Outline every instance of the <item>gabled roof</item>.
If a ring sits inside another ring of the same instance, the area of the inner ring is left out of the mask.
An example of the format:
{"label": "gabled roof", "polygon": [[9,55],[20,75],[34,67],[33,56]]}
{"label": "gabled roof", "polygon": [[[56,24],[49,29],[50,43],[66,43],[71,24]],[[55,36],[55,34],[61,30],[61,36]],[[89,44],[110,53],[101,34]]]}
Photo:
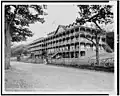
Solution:
{"label": "gabled roof", "polygon": [[59,33],[59,30],[62,29],[62,31],[66,31],[67,30],[66,26],[62,25],[59,25],[57,29],[54,34]]}

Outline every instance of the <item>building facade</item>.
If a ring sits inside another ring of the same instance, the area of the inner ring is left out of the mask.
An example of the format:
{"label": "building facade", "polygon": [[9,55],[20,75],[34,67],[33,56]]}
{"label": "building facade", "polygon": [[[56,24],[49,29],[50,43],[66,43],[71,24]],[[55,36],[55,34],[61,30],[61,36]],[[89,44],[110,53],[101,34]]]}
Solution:
{"label": "building facade", "polygon": [[[80,24],[74,23],[67,26],[59,25],[56,31],[49,33],[47,37],[38,39],[34,41],[30,44],[29,43],[29,48],[28,50],[33,54],[34,58],[41,58],[41,55],[43,51],[45,51],[50,59],[50,62],[56,62],[60,63],[59,61],[62,60],[61,62],[64,60],[68,60],[65,62],[72,60],[72,64],[74,60],[75,63],[77,61],[75,60],[80,60],[88,58],[91,56],[95,55],[96,51],[95,52],[96,48],[93,42],[97,41],[96,40],[96,37],[94,33],[99,32],[100,32],[100,30],[87,27],[83,26],[78,25]],[[103,46],[106,45],[106,36],[105,34],[103,35],[98,35],[99,43],[99,51],[100,53],[104,53],[106,52]]]}

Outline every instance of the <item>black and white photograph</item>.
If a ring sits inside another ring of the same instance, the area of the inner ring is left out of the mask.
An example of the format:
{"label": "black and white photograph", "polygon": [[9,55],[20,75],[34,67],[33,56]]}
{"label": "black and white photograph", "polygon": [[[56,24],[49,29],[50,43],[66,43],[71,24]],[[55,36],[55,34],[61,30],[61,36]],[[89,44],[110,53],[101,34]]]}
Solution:
{"label": "black and white photograph", "polygon": [[39,2],[41,1],[36,2],[32,1],[20,2],[15,1],[11,2],[10,1],[6,2],[3,1],[1,5],[1,14],[2,22],[1,26],[2,54],[2,62],[1,66],[2,72],[2,94],[106,94],[117,95],[117,50],[118,38],[119,36],[117,30],[117,1],[112,0],[114,1],[102,2]]}

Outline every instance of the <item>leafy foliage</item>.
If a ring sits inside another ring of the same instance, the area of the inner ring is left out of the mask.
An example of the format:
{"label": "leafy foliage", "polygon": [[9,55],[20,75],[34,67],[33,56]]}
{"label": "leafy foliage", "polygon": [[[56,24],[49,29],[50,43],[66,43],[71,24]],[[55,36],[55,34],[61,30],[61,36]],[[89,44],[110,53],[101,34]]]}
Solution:
{"label": "leafy foliage", "polygon": [[[80,12],[79,11],[80,17],[81,18],[77,18],[76,21],[78,23],[81,25],[83,25],[87,22],[92,22],[96,25],[96,29],[98,29],[101,31],[95,31],[91,33],[94,34],[95,34],[96,41],[95,46],[96,44],[96,62],[99,66],[99,42],[98,35],[107,33],[105,32],[106,31],[102,29],[104,28],[99,27],[101,26],[99,25],[104,23],[105,25],[109,23],[113,23],[113,17],[112,6],[110,5],[78,5]],[[91,41],[94,44],[93,40],[85,37],[86,39]],[[108,49],[108,45],[107,47],[105,44],[105,48]],[[110,50],[106,50],[108,51]]]}
{"label": "leafy foliage", "polygon": [[82,25],[87,22],[94,22],[96,24],[97,28],[100,28],[98,29],[102,30],[99,25],[99,24],[103,24],[104,22],[104,24],[113,23],[113,18],[112,5],[78,5],[78,6],[80,10],[79,15],[80,13],[80,18],[77,18],[76,21],[77,22],[81,24]]}
{"label": "leafy foliage", "polygon": [[[81,25],[83,25],[88,22],[89,22],[93,23],[92,22],[96,25],[96,29],[98,29],[101,31],[95,31],[91,34],[97,35],[96,36],[100,34],[105,34],[105,30],[99,26],[103,24],[107,25],[109,23],[113,23],[113,18],[112,5],[78,5],[79,9],[80,9],[79,14],[80,14],[80,18],[77,18],[76,21],[78,23]],[[87,38],[85,39],[89,40],[94,44],[95,44],[92,39]],[[99,39],[97,42],[99,43]]]}
{"label": "leafy foliage", "polygon": [[19,46],[11,48],[11,56],[14,56],[12,57],[17,56],[22,54],[26,55],[28,53],[27,48],[25,45],[19,45]]}
{"label": "leafy foliage", "polygon": [[[44,21],[45,23],[44,18],[39,17],[44,14],[43,8],[45,8],[41,6],[43,5],[5,5],[5,21],[8,25],[10,27],[10,31],[12,39],[12,42],[26,40],[27,37],[29,37],[33,36],[33,33],[26,27],[29,27],[29,24],[32,24],[38,21],[39,22],[44,23]],[[34,10],[33,12],[30,10]]]}

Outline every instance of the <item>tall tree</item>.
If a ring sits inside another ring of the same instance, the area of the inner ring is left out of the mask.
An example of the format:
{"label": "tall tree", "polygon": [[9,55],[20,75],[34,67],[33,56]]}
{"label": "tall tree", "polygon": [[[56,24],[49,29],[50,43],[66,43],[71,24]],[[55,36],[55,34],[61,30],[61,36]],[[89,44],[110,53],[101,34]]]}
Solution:
{"label": "tall tree", "polygon": [[77,18],[76,21],[78,23],[80,23],[80,25],[83,25],[88,22],[94,23],[96,27],[96,29],[98,29],[101,31],[97,31],[91,34],[95,35],[96,42],[93,42],[92,40],[93,39],[85,38],[87,39],[91,41],[92,41],[93,43],[96,47],[96,63],[99,64],[99,38],[98,40],[99,35],[104,34],[107,32],[101,27],[99,26],[103,24],[107,25],[109,23],[113,23],[113,18],[112,5],[78,5],[79,9],[79,12],[80,18]]}
{"label": "tall tree", "polygon": [[[27,39],[27,37],[29,37],[33,36],[33,34],[29,29],[29,24],[32,24],[38,21],[39,22],[44,23],[44,18],[41,18],[41,15],[44,15],[44,8],[46,8],[46,6],[44,5],[5,5],[5,22],[4,20],[5,26],[5,69],[9,69],[10,65],[10,61],[11,47],[10,49],[11,45],[11,41],[13,42],[17,42],[22,41]],[[33,10],[35,11],[32,11]]]}

